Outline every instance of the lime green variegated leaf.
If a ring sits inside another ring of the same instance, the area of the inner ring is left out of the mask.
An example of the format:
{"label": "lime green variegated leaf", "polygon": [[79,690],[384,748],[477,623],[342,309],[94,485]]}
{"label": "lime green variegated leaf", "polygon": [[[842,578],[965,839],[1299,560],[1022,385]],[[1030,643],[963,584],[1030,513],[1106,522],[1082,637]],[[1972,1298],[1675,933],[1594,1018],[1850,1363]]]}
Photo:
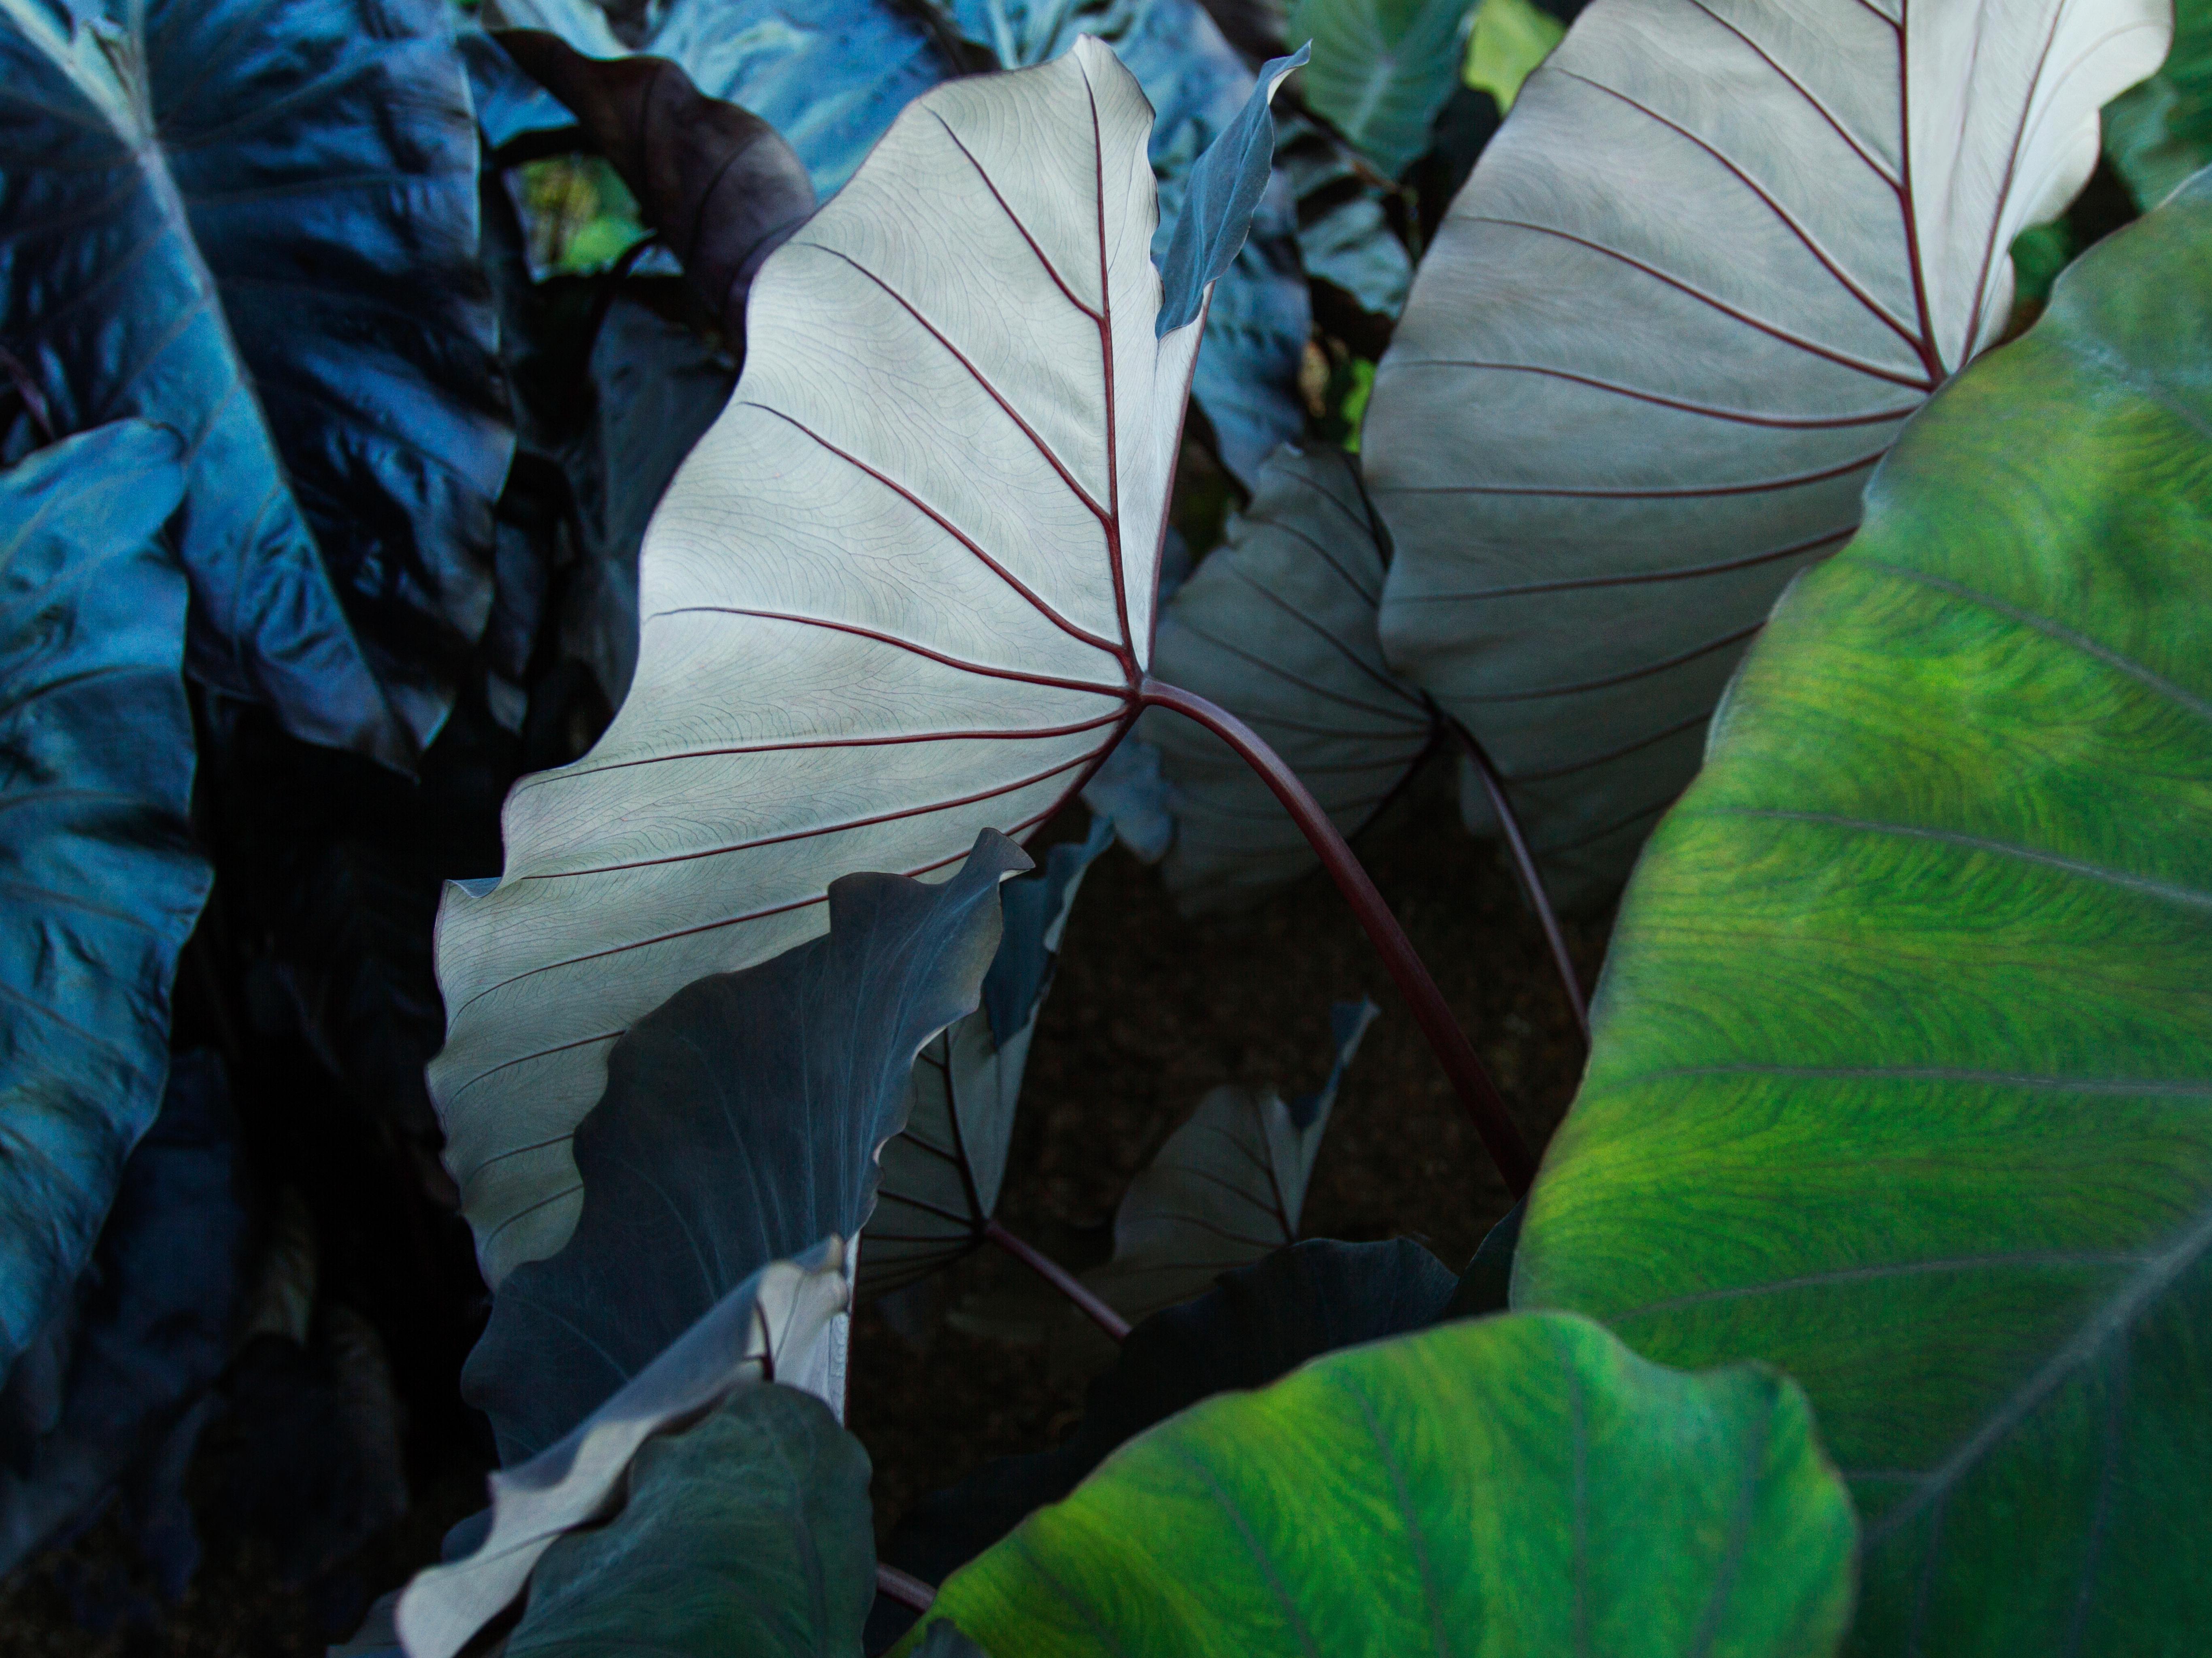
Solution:
{"label": "lime green variegated leaf", "polygon": [[[1284,447],[1270,458],[1249,509],[1230,523],[1227,544],[1210,555],[1164,610],[1154,650],[1158,677],[1213,700],[1249,724],[1277,750],[1347,835],[1362,828],[1401,786],[1431,744],[1435,720],[1421,695],[1386,667],[1375,625],[1385,574],[1373,518],[1351,459],[1335,449]],[[1231,908],[1316,865],[1310,844],[1265,783],[1221,739],[1176,714],[1155,709],[1140,721],[1141,737],[1160,749],[1175,809],[1176,838],[1164,872],[1187,912]]]}
{"label": "lime green variegated leaf", "polygon": [[1501,115],[1510,112],[1526,78],[1560,42],[1565,30],[1558,20],[1528,0],[1480,0],[1474,12],[1462,70],[1463,82],[1472,88],[1490,93]]}
{"label": "lime green variegated leaf", "polygon": [[729,407],[681,469],[647,531],[641,563],[641,653],[629,695],[600,744],[575,765],[523,780],[505,807],[506,872],[496,886],[450,889],[438,932],[449,1041],[431,1070],[453,1169],[489,1278],[555,1250],[573,1228],[579,1200],[568,1139],[605,1084],[606,1053],[631,1022],[696,978],[760,963],[823,931],[827,884],[846,871],[949,872],[986,826],[1018,835],[1056,811],[1125,728],[1149,652],[1161,525],[1198,328],[1154,336],[1162,288],[1148,253],[1156,215],[1146,103],[1133,77],[1095,40],[1037,70],[950,82],[914,103],[836,197],[764,264],[751,290],[748,362]]}
{"label": "lime green variegated leaf", "polygon": [[1599,999],[1589,1077],[1535,1186],[1516,1259],[1514,1304],[1584,1311],[1664,1363],[1767,1359],[1805,1385],[1866,1525],[1859,1652],[1998,1658],[2194,1651],[2212,1624],[2212,176],[2202,175],[2166,206],[2094,249],[2061,277],[2041,322],[1954,382],[1915,421],[1875,477],[1856,541],[1786,596],[1721,710],[1704,774],[1656,834],[1626,900]]}
{"label": "lime green variegated leaf", "polygon": [[1849,539],[1867,477],[1907,416],[2006,326],[2014,277],[2006,251],[2023,228],[2061,212],[2096,163],[2099,106],[2157,67],[2171,29],[2170,0],[1596,0],[1524,87],[1432,243],[1375,389],[1362,441],[1368,479],[1395,544],[1380,626],[1392,662],[1466,722],[1504,773],[1557,888],[1593,893],[1620,878],[1654,820],[1693,774],[1704,726],[1731,666],[1790,577]]}
{"label": "lime green variegated leaf", "polygon": [[1850,1612],[1854,1528],[1847,1497],[1816,1442],[1811,1412],[1794,1383],[1759,1366],[1688,1376],[1641,1361],[1593,1322],[1557,1315],[1473,1320],[1324,1357],[1267,1388],[1205,1401],[1127,1445],[1066,1500],[1039,1513],[943,1585],[932,1617],[953,1619],[988,1651],[1030,1658],[1234,1658],[1304,1652],[1334,1658],[1550,1658],[1577,1652],[1628,1658],[1818,1658],[1834,1652]]}

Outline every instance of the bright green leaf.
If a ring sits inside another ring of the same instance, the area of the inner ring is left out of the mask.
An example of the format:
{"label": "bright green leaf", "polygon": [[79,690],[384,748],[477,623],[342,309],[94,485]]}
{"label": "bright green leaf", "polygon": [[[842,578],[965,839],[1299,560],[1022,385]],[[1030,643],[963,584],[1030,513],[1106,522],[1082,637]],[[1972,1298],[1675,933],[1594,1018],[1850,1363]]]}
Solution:
{"label": "bright green leaf", "polygon": [[1471,1321],[1326,1357],[1263,1391],[1214,1398],[1133,1442],[1065,1502],[1042,1510],[944,1586],[935,1605],[989,1651],[1038,1658],[1130,1653],[1153,1658],[1261,1654],[1502,1658],[1602,1652],[1611,1658],[1771,1658],[1832,1652],[1850,1616],[1853,1528],[1847,1497],[1815,1441],[1810,1412],[1795,1384],[1760,1367],[1687,1376],[1641,1361],[1588,1321],[1545,1315]]}
{"label": "bright green leaf", "polygon": [[1804,1383],[1867,1525],[1859,1651],[1960,1657],[2193,1651],[2212,1623],[2212,1553],[2203,1497],[2212,1475],[2212,176],[2203,175],[2162,209],[2094,247],[2061,277],[2041,322],[1942,392],[1875,474],[1857,540],[1784,598],[1719,714],[1705,773],[1655,837],[1625,903],[1601,996],[1589,1079],[1549,1154],[1517,1254],[1514,1303],[1589,1313],[1656,1360],[1690,1366],[1758,1357]]}
{"label": "bright green leaf", "polygon": [[1510,110],[1522,82],[1565,37],[1565,25],[1527,0],[1481,0],[1475,10],[1462,76],[1470,88],[1491,93],[1501,115]]}

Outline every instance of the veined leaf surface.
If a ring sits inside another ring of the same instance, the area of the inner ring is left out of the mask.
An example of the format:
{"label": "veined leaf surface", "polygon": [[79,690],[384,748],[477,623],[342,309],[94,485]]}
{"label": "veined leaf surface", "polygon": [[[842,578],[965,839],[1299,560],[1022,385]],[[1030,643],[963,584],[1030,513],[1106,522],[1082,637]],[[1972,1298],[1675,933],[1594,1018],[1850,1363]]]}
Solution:
{"label": "veined leaf surface", "polygon": [[1731,668],[1788,578],[1849,539],[1867,477],[1907,416],[2006,325],[2014,275],[2005,252],[2021,228],[2060,212],[2096,163],[2099,106],[2158,66],[2172,28],[2167,0],[1596,0],[1523,88],[1433,242],[1376,383],[1362,441],[1368,480],[1395,541],[1380,627],[1391,661],[1468,724],[1514,787],[1535,847],[1570,890],[1617,881],[1655,819],[1695,770],[1706,720]]}
{"label": "veined leaf surface", "polygon": [[1310,40],[1315,58],[1304,79],[1307,102],[1390,177],[1397,176],[1429,149],[1434,120],[1458,82],[1468,7],[1465,0],[1302,0],[1291,9],[1286,33],[1292,42]]}
{"label": "veined leaf surface", "polygon": [[2181,194],[2071,267],[2037,326],[1958,379],[1914,422],[1875,477],[1857,540],[1786,596],[1722,708],[1705,772],[1655,836],[1626,900],[1598,1001],[1589,1073],[1531,1197],[1512,1283],[1514,1304],[1584,1311],[1665,1363],[1760,1357],[1804,1384],[1866,1524],[1857,1651],[2002,1658],[2191,1650],[2212,1621],[2212,1535],[2203,1524],[2212,1429],[2212,174]]}
{"label": "veined leaf surface", "polygon": [[1160,537],[1198,325],[1154,337],[1162,288],[1149,254],[1156,215],[1145,101],[1133,79],[1102,44],[1085,40],[1042,69],[948,83],[912,105],[849,185],[761,269],[750,298],[749,360],[730,406],[684,465],[648,530],[641,567],[641,656],[628,700],[599,744],[578,763],[519,784],[504,811],[507,870],[495,887],[449,889],[438,936],[449,1042],[431,1070],[454,1171],[489,1277],[557,1248],[574,1222],[568,1133],[601,1091],[606,1053],[629,1023],[697,978],[760,963],[823,931],[828,882],[852,870],[930,875],[957,863],[984,827],[1024,835],[1068,799],[1127,726],[1150,653]]}

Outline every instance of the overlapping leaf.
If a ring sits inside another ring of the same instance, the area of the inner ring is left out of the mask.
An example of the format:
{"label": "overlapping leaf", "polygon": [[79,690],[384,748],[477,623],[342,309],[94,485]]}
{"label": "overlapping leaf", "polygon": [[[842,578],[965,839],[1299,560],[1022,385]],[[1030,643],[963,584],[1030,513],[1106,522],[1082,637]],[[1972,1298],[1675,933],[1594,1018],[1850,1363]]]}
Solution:
{"label": "overlapping leaf", "polygon": [[1043,69],[950,83],[912,106],[850,185],[769,260],[753,286],[748,364],[729,409],[684,466],[647,535],[638,675],[614,726],[580,763],[524,780],[506,806],[507,872],[496,886],[450,889],[438,940],[450,1036],[431,1073],[456,1174],[489,1277],[556,1248],[574,1222],[568,1133],[600,1091],[606,1052],[630,1023],[690,981],[765,960],[822,931],[829,880],[856,868],[927,874],[961,859],[982,826],[1021,835],[1056,811],[1126,727],[1149,655],[1158,546],[1196,327],[1153,337],[1161,288],[1149,257],[1155,207],[1142,93],[1103,45],[1084,43]]}
{"label": "overlapping leaf", "polygon": [[[407,764],[444,720],[462,656],[483,629],[491,598],[492,508],[513,448],[495,364],[492,310],[477,258],[477,145],[465,74],[439,0],[334,0],[315,3],[7,0],[0,17],[0,333],[41,398],[40,419],[61,434],[135,413],[186,435],[191,482],[178,543],[193,586],[190,666],[207,683],[274,705],[295,734]],[[22,423],[0,442],[22,453]]]}
{"label": "overlapping leaf", "polygon": [[2014,276],[2004,252],[2022,228],[2061,211],[2095,164],[2098,106],[2157,65],[2170,31],[2168,0],[1811,0],[1787,9],[1746,0],[1597,0],[1524,88],[1425,257],[1404,319],[1378,375],[1362,444],[1367,477],[1396,545],[1380,623],[1391,661],[1468,724],[1513,785],[1536,847],[1567,886],[1593,891],[1620,878],[1655,818],[1693,772],[1707,717],[1734,662],[1788,579],[1849,538],[1868,475],[1908,415],[2006,325]]}
{"label": "overlapping leaf", "polygon": [[1850,1615],[1854,1531],[1848,1496],[1820,1450],[1803,1394],[1778,1374],[1750,1364],[1692,1376],[1648,1363],[1587,1319],[1536,1315],[1469,1321],[1323,1357],[1263,1391],[1208,1400],[1127,1446],[1066,1501],[1043,1510],[940,1588],[931,1617],[951,1617],[988,1650],[1045,1658],[1140,1652],[1155,1658],[1297,1652],[1352,1655],[1474,1652],[1523,1658],[1579,1650],[1652,1658],[1721,1652],[1748,1658],[1826,1658]]}
{"label": "overlapping leaf", "polygon": [[1315,61],[1304,79],[1305,101],[1389,176],[1397,177],[1429,149],[1432,124],[1459,80],[1459,62],[1468,9],[1464,0],[1300,0],[1291,8],[1287,30],[1290,39],[1311,41]]}
{"label": "overlapping leaf", "polygon": [[1787,595],[1720,712],[1706,770],[1656,835],[1625,903],[1599,1001],[1590,1072],[1532,1196],[1514,1277],[1514,1303],[1587,1311],[1663,1363],[1758,1356],[1802,1382],[1866,1522],[1858,1651],[1990,1655],[2185,1651],[2212,1618],[2202,1494],[2212,1473],[2212,178],[2203,175],[2165,207],[2096,246],[2062,277],[2041,322],[1953,383],[1911,427],[1875,477],[1858,539]]}
{"label": "overlapping leaf", "polygon": [[159,1112],[167,1069],[169,998],[179,952],[206,899],[211,872],[191,844],[186,824],[193,769],[192,726],[179,668],[185,647],[187,582],[161,537],[186,485],[176,437],[138,422],[122,422],[63,441],[0,474],[0,1377],[59,1308],[87,1261],[130,1151]]}
{"label": "overlapping leaf", "polygon": [[1000,883],[1029,861],[1010,841],[987,829],[958,874],[934,885],[880,874],[843,877],[829,890],[830,932],[763,964],[693,983],[639,1023],[614,1049],[605,1094],[577,1134],[577,1164],[584,1186],[581,1221],[558,1254],[525,1265],[501,1284],[485,1334],[464,1370],[463,1394],[489,1414],[507,1463],[538,1455],[665,1350],[742,1279],[828,1235],[854,1239],[871,1215],[881,1147],[904,1124],[916,1054],[977,1005],[1000,937]]}
{"label": "overlapping leaf", "polygon": [[1012,880],[1000,890],[1005,927],[981,987],[982,1004],[929,1041],[914,1064],[904,1127],[882,1150],[880,1183],[856,1291],[863,1300],[916,1282],[981,1246],[997,1208],[1030,1043],[1052,978],[1068,913],[1087,867],[1114,838],[1111,823],[1101,817],[1085,841],[1053,847],[1042,870]]}
{"label": "overlapping leaf", "polygon": [[[1356,832],[1394,795],[1431,747],[1436,722],[1424,698],[1385,665],[1375,623],[1385,574],[1372,515],[1350,458],[1331,449],[1281,449],[1270,460],[1249,509],[1231,521],[1226,544],[1210,555],[1164,610],[1156,643],[1156,671],[1162,679],[1206,696],[1249,724],[1279,753],[1347,835]],[[1184,908],[1193,912],[1231,908],[1315,866],[1312,848],[1265,783],[1215,735],[1163,709],[1146,715],[1139,733],[1162,751],[1176,828],[1164,875]]]}
{"label": "overlapping leaf", "polygon": [[2212,161],[2212,6],[2204,0],[2173,0],[2174,35],[2172,46],[2157,73],[2115,100],[2104,115],[2106,155],[2142,210],[2154,207],[2196,172]]}

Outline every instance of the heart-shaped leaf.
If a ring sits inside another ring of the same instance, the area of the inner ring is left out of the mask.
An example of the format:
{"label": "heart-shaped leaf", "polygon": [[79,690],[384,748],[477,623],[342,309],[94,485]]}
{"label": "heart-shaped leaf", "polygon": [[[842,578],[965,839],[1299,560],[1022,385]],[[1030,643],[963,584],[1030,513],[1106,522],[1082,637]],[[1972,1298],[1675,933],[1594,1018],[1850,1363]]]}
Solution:
{"label": "heart-shaped leaf", "polygon": [[2062,211],[2096,162],[2098,106],[2157,66],[2169,34],[2169,0],[1813,0],[1785,9],[1742,0],[1596,0],[1525,86],[1431,246],[1376,384],[1362,441],[1368,480],[1395,542],[1380,626],[1392,662],[1469,726],[1512,786],[1535,849],[1571,894],[1609,886],[1697,765],[1706,720],[1733,665],[1788,579],[1849,539],[1868,475],[1910,413],[2006,326],[2014,275],[2005,251],[2021,228]]}
{"label": "heart-shaped leaf", "polygon": [[[463,658],[483,629],[491,600],[492,511],[513,448],[495,356],[493,314],[477,257],[477,152],[465,73],[441,0],[349,0],[275,8],[257,0],[7,1],[0,6],[0,332],[39,392],[51,430],[71,432],[129,413],[172,427],[186,436],[191,483],[178,544],[192,586],[190,668],[208,684],[273,704],[295,734],[408,764],[444,720]],[[10,456],[22,452],[21,422],[0,439]]]}
{"label": "heart-shaped leaf", "polygon": [[[1203,1295],[1149,1316],[1133,1328],[1109,1365],[1090,1383],[1083,1419],[1066,1442],[1048,1451],[994,1460],[955,1485],[925,1497],[899,1523],[883,1551],[884,1562],[934,1584],[1003,1537],[1030,1512],[1066,1496],[1115,1448],[1152,1425],[1218,1393],[1265,1386],[1321,1354],[1427,1327],[1454,1295],[1451,1273],[1418,1242],[1398,1239],[1358,1245],[1318,1240],[1278,1250],[1255,1265],[1228,1272]],[[869,1623],[868,1645],[878,1651],[914,1620],[891,1602],[879,1600]]]}
{"label": "heart-shaped leaf", "polygon": [[916,1282],[981,1247],[997,1207],[1030,1042],[1052,979],[1066,917],[1087,867],[1114,838],[1111,823],[1101,817],[1085,841],[1054,846],[1042,870],[1010,880],[1000,890],[1004,926],[998,949],[981,984],[982,1005],[928,1041],[914,1065],[903,1128],[882,1149],[880,1181],[856,1291],[862,1301]]}
{"label": "heart-shaped leaf", "polygon": [[988,1649],[1043,1656],[1143,1652],[1150,1658],[1292,1652],[1375,1655],[1462,1650],[1514,1655],[1599,1651],[1634,1658],[1726,1653],[1748,1658],[1826,1658],[1844,1634],[1852,1597],[1854,1527],[1847,1494],[1820,1448],[1803,1394],[1779,1374],[1748,1364],[1694,1376],[1647,1363],[1591,1321],[1559,1314],[1472,1320],[1322,1357],[1268,1388],[1202,1403],[1126,1447],[1065,1502],[1044,1509],[941,1588],[931,1617],[952,1617]]}
{"label": "heart-shaped leaf", "polygon": [[549,1549],[535,1571],[526,1610],[503,1647],[507,1658],[583,1658],[644,1647],[671,1658],[806,1658],[855,1654],[875,1587],[866,1453],[821,1402],[790,1387],[743,1388],[695,1426],[649,1441],[635,1459],[622,1511],[605,1526],[565,1536]]}
{"label": "heart-shaped leaf", "polygon": [[182,678],[187,584],[161,536],[185,489],[178,440],[144,423],[125,421],[59,442],[0,474],[0,1002],[6,1009],[0,1058],[0,1379],[62,1303],[86,1263],[131,1150],[158,1114],[167,1069],[170,993],[179,952],[205,902],[211,872],[191,845],[186,823],[193,770],[193,731]]}
{"label": "heart-shaped leaf", "polygon": [[830,932],[755,968],[696,982],[639,1023],[614,1049],[605,1096],[577,1133],[577,1166],[588,1196],[574,1233],[556,1256],[526,1265],[501,1284],[487,1330],[463,1373],[463,1394],[489,1415],[506,1463],[536,1455],[646,1365],[744,1278],[826,1235],[855,1238],[873,1207],[879,1149],[903,1125],[916,1054],[952,1022],[975,1008],[1000,935],[1000,882],[1030,863],[1012,842],[988,829],[954,878],[933,885],[883,874],[843,877],[829,890]]}
{"label": "heart-shaped leaf", "polygon": [[524,1592],[539,1560],[561,1537],[605,1519],[623,1501],[636,1455],[653,1436],[694,1423],[739,1389],[778,1380],[842,1398],[842,1344],[838,1335],[849,1300],[850,1266],[846,1245],[833,1236],[795,1260],[777,1260],[754,1272],[563,1437],[529,1460],[491,1474],[489,1524],[467,1556],[419,1571],[399,1599],[394,1621],[409,1658],[450,1658]]}
{"label": "heart-shaped leaf", "polygon": [[438,936],[450,1035],[431,1072],[455,1173],[489,1278],[557,1248],[574,1222],[568,1135],[601,1089],[606,1052],[630,1023],[696,979],[763,961],[821,932],[828,882],[857,868],[927,874],[962,858],[982,826],[1025,834],[1072,795],[1132,720],[1150,650],[1158,551],[1197,327],[1153,337],[1161,285],[1149,258],[1154,213],[1144,96],[1110,52],[1094,40],[1038,70],[951,82],[912,106],[848,185],[762,269],[750,299],[749,360],[731,406],[680,471],[647,535],[638,675],[615,723],[581,762],[523,780],[506,805],[507,871],[497,885],[449,889]]}
{"label": "heart-shaped leaf", "polygon": [[1590,1071],[1532,1197],[1513,1282],[1516,1305],[1566,1306],[1603,1318],[1642,1352],[1678,1364],[1757,1355],[1803,1382],[1865,1520],[1864,1593],[1856,1650],[1972,1655],[2187,1650],[2212,1618],[2202,1495],[2212,1472],[2207,1321],[2212,1316],[2212,175],[2166,205],[2091,251],[2061,279],[2042,321],[1940,393],[1875,474],[1858,539],[1789,592],[1721,710],[1705,772],[1656,834],[1624,905],[1600,998]]}
{"label": "heart-shaped leaf", "polygon": [[635,56],[611,60],[585,56],[545,30],[510,29],[496,36],[508,55],[574,111],[591,140],[620,173],[666,250],[682,264],[691,287],[731,339],[743,338],[744,300],[759,264],[815,210],[813,188],[794,152],[765,120],[735,105],[701,94],[679,65],[661,58]]}
{"label": "heart-shaped leaf", "polygon": [[[1283,448],[1271,458],[1249,508],[1230,522],[1225,545],[1210,554],[1164,610],[1155,647],[1156,671],[1161,678],[1211,699],[1255,727],[1288,763],[1347,836],[1364,826],[1398,791],[1435,741],[1435,718],[1423,696],[1385,665],[1375,623],[1385,574],[1374,520],[1351,459],[1335,450]],[[1162,710],[1140,721],[1139,735],[1159,749],[1172,796],[1176,835],[1164,872],[1183,908],[1194,913],[1233,908],[1316,865],[1310,844],[1263,781],[1218,737]]]}
{"label": "heart-shaped leaf", "polygon": [[1285,1104],[1275,1090],[1228,1084],[1211,1090],[1130,1185],[1115,1215],[1114,1257],[1084,1277],[1086,1283],[1126,1317],[1134,1320],[1200,1293],[1227,1270],[1249,1264],[1297,1241],[1304,1197],[1341,1079],[1378,1009],[1364,1000],[1336,1005],[1330,1016],[1334,1061],[1321,1089]]}
{"label": "heart-shaped leaf", "polygon": [[1303,82],[1308,106],[1328,121],[1388,175],[1396,178],[1430,148],[1432,125],[1459,81],[1461,50],[1468,10],[1465,0],[1298,0],[1289,11],[1288,38],[1310,43],[1315,59]]}

